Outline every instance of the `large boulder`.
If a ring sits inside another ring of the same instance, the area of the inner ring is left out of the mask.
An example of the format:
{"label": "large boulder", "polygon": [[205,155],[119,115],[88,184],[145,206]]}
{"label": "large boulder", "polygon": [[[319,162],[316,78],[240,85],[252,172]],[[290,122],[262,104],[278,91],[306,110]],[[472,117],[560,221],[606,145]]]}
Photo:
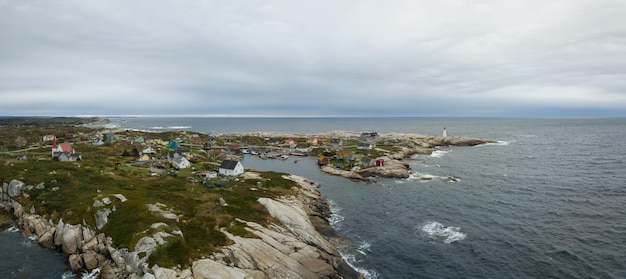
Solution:
{"label": "large boulder", "polygon": [[72,272],[77,273],[81,272],[84,270],[83,267],[83,263],[82,258],[80,255],[76,254],[73,254],[69,256],[69,262]]}
{"label": "large boulder", "polygon": [[64,253],[69,255],[74,254],[79,250],[82,240],[82,232],[81,225],[74,225],[66,224],[63,231],[62,240],[62,249]]}
{"label": "large boulder", "polygon": [[41,235],[39,237],[37,241],[40,246],[47,248],[53,248],[54,244],[54,234],[57,228],[53,227],[52,228]]}
{"label": "large boulder", "polygon": [[25,183],[21,181],[17,180],[12,180],[8,185],[8,193],[10,197],[15,197],[19,195],[24,188],[25,187]]}

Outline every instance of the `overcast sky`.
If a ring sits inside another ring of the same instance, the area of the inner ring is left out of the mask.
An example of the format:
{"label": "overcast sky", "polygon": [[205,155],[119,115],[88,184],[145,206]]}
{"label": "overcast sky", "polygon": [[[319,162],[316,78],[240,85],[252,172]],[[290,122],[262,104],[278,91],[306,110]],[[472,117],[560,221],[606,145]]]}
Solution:
{"label": "overcast sky", "polygon": [[0,115],[264,115],[299,116],[626,116],[626,0],[503,0],[319,1],[218,1],[192,0],[180,1],[0,0]]}

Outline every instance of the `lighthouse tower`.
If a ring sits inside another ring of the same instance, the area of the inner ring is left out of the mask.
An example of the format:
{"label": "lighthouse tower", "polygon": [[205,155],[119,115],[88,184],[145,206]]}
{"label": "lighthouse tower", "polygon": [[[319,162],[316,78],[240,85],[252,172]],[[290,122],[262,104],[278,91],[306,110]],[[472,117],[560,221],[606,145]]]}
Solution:
{"label": "lighthouse tower", "polygon": [[447,137],[447,134],[446,127],[443,127],[443,132],[442,133],[443,137]]}

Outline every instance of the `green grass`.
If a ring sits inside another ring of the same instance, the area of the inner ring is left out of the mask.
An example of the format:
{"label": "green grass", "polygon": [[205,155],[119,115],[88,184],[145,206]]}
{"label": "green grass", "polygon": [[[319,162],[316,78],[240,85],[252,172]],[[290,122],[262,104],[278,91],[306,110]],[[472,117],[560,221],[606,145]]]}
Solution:
{"label": "green grass", "polygon": [[[150,257],[150,264],[168,267],[179,265],[187,266],[194,260],[215,252],[222,246],[230,244],[230,240],[221,232],[220,227],[237,236],[257,237],[246,230],[246,224],[236,221],[237,218],[265,225],[277,222],[257,200],[261,197],[273,198],[294,194],[295,182],[283,178],[284,173],[274,172],[260,172],[262,179],[232,180],[221,187],[208,188],[199,183],[189,182],[185,177],[194,177],[190,168],[179,171],[177,177],[166,175],[150,177],[147,165],[135,164],[137,158],[120,156],[124,150],[132,151],[133,146],[120,141],[108,142],[101,146],[93,146],[89,143],[79,143],[72,141],[74,148],[82,154],[83,162],[59,162],[50,160],[50,147],[27,151],[29,160],[15,161],[15,155],[0,155],[0,180],[7,183],[13,179],[18,179],[29,185],[36,185],[44,181],[46,188],[41,190],[35,189],[28,191],[29,197],[20,196],[16,199],[27,208],[35,207],[36,213],[42,215],[56,223],[60,218],[66,223],[77,224],[85,222],[95,230],[94,214],[101,208],[94,208],[94,200],[108,197],[113,202],[105,208],[115,207],[115,211],[110,214],[108,223],[99,231],[113,238],[115,247],[133,249],[139,239],[160,231],[170,233],[179,229],[184,236],[165,237],[167,244],[158,248]],[[0,141],[13,143],[17,134],[35,139],[49,133],[68,132],[93,134],[97,131],[82,128],[63,127],[38,130],[31,128],[24,131],[4,128],[0,129]],[[140,135],[147,139],[183,137],[184,133],[172,132],[155,134],[132,131],[124,133],[133,138]],[[193,165],[195,169],[201,171],[214,169],[220,163],[203,154]],[[164,204],[166,209],[181,217],[179,221],[164,218],[161,214],[149,211],[147,204]],[[233,139],[252,145],[267,145],[264,138],[242,137]],[[123,194],[129,200],[123,203],[112,195]],[[221,197],[229,204],[224,208],[218,204]],[[156,223],[167,224],[155,229],[150,226]],[[159,156],[166,154],[167,148],[162,147]],[[306,144],[306,139],[296,139],[299,144]],[[55,192],[52,187],[59,187]],[[263,186],[257,187],[259,181]]]}

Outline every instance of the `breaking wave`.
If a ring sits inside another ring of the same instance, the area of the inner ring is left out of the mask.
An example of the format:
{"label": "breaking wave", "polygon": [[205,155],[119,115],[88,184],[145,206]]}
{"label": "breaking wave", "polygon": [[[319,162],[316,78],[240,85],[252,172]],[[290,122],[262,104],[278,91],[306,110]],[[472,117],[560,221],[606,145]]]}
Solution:
{"label": "breaking wave", "polygon": [[419,181],[425,183],[434,180],[440,180],[445,182],[449,182],[453,183],[461,181],[460,179],[453,176],[438,176],[430,174],[422,173],[410,173],[409,178],[408,176],[407,180],[412,181]]}
{"label": "breaking wave", "polygon": [[363,255],[368,255],[366,254],[372,251],[370,249],[371,245],[369,242],[365,241],[359,245],[357,249],[357,252],[361,253]]}
{"label": "breaking wave", "polygon": [[444,243],[448,244],[465,239],[467,235],[461,232],[461,227],[447,227],[440,223],[435,221],[427,221],[425,224],[419,227],[421,234],[424,234],[433,240],[440,241]]}
{"label": "breaking wave", "polygon": [[443,157],[446,154],[452,151],[453,150],[436,150],[429,156],[437,158]]}
{"label": "breaking wave", "polygon": [[335,228],[346,218],[340,214],[339,214],[342,210],[343,209],[334,205],[333,205],[332,201],[330,201],[331,205],[330,209],[332,214],[330,218],[328,220],[330,224],[333,228]]}
{"label": "breaking wave", "polygon": [[[343,254],[342,257],[348,264],[351,267],[366,278],[369,279],[373,279],[378,278],[378,274],[375,270],[370,270],[356,266],[360,261],[357,256],[356,256],[352,254]],[[359,257],[364,257],[360,255],[359,255]]]}
{"label": "breaking wave", "polygon": [[483,145],[490,146],[509,146],[511,142],[509,141],[499,141],[492,143],[487,143]]}

